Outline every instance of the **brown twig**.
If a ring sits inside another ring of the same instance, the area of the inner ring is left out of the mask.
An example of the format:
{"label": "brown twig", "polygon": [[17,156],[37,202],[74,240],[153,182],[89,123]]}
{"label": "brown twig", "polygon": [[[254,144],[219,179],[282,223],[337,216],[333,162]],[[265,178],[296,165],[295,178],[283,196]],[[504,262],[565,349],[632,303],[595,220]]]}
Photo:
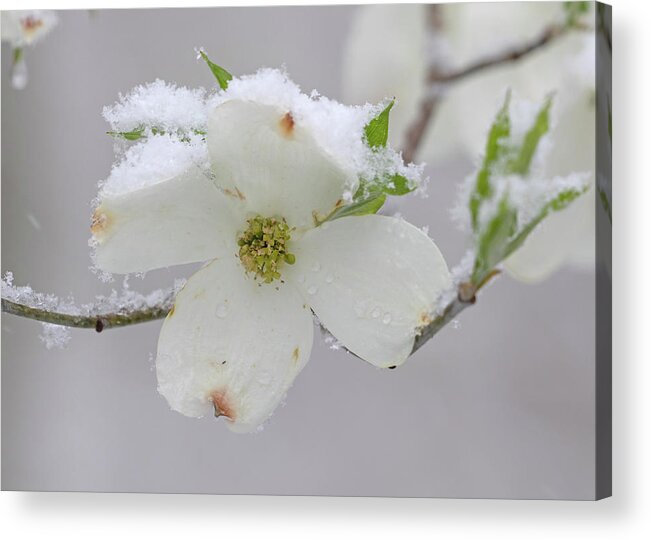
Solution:
{"label": "brown twig", "polygon": [[[410,163],[414,160],[415,154],[424,136],[426,130],[441,97],[441,93],[437,91],[433,91],[422,100],[419,106],[418,114],[414,121],[409,125],[405,134],[405,141],[403,149],[403,158],[406,163]],[[428,31],[434,34],[442,29],[443,25],[443,17],[440,5],[429,5],[427,8],[427,23]],[[433,63],[430,67],[428,75],[428,86],[432,85],[436,78],[446,76],[437,63]]]}
{"label": "brown twig", "polygon": [[[429,91],[423,99],[420,105],[418,114],[406,132],[405,142],[403,146],[403,157],[406,163],[413,161],[423,139],[427,128],[435,112],[437,106],[443,98],[443,87],[458,82],[472,75],[497,66],[517,61],[540,49],[566,33],[571,29],[585,29],[577,25],[570,27],[566,25],[552,25],[547,28],[537,37],[530,42],[483,58],[457,70],[445,72],[441,70],[440,66],[434,65],[430,68],[427,79]],[[434,23],[431,15],[429,29],[436,31],[440,22]]]}

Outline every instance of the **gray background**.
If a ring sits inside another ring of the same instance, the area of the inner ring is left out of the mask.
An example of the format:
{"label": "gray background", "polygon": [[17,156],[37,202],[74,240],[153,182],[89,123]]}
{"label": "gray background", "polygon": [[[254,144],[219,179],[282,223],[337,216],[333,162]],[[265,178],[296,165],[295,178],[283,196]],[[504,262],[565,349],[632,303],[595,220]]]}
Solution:
{"label": "gray background", "polygon": [[[252,436],[235,435],[214,419],[191,420],[171,411],[158,394],[151,356],[155,351],[160,322],[102,333],[75,331],[67,350],[47,351],[38,338],[40,324],[3,315],[2,320],[2,488],[6,490],[68,490],[459,497],[592,498],[594,491],[594,274],[563,270],[536,287],[501,278],[482,295],[479,304],[461,315],[458,328],[449,326],[398,370],[378,370],[339,351],[331,351],[317,335],[310,362],[262,433]],[[353,7],[194,9],[188,10],[73,12],[62,13],[60,27],[26,55],[31,78],[25,91],[13,91],[6,76],[2,80],[2,271],[13,270],[18,283],[84,301],[111,289],[88,271],[89,202],[97,194],[96,182],[108,174],[114,156],[100,110],[135,85],[158,77],[190,86],[213,84],[209,70],[194,61],[193,47],[202,45],[235,73],[250,73],[261,65],[286,66],[294,79],[307,91],[313,88],[334,99],[341,96],[340,66]],[[447,210],[455,199],[456,184],[471,170],[470,161],[460,157],[429,168],[431,198],[405,200],[399,210],[416,225],[426,225],[451,265],[465,252],[464,237],[451,225]],[[143,283],[133,277],[131,287],[146,291],[192,273],[188,267],[150,272]],[[2,46],[2,74],[6,75],[10,58],[8,47]],[[39,230],[27,216],[37,218]]]}

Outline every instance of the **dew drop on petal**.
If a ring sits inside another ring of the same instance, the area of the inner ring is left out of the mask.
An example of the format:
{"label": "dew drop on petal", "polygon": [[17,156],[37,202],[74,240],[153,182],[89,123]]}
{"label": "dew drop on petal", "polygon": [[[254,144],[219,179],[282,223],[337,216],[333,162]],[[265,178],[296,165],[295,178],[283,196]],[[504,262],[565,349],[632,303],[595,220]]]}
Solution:
{"label": "dew drop on petal", "polygon": [[328,274],[325,279],[325,282],[329,284],[333,282],[334,281],[334,277],[330,274]]}
{"label": "dew drop on petal", "polygon": [[316,272],[320,271],[321,267],[320,263],[317,261],[316,260],[312,266],[312,271]]}
{"label": "dew drop on petal", "polygon": [[382,322],[385,324],[389,324],[391,321],[391,316],[389,313],[385,313],[382,319]]}
{"label": "dew drop on petal", "polygon": [[364,317],[367,313],[367,307],[368,307],[366,303],[360,300],[356,300],[354,308],[356,313],[359,318]]}
{"label": "dew drop on petal", "polygon": [[375,319],[377,319],[380,315],[381,313],[379,308],[376,308],[372,311],[371,316]]}
{"label": "dew drop on petal", "polygon": [[228,312],[228,308],[225,304],[221,304],[216,308],[216,313],[217,317],[221,318],[225,318]]}
{"label": "dew drop on petal", "polygon": [[308,287],[307,291],[309,295],[313,295],[317,293],[318,290],[316,286],[312,285],[309,287]]}
{"label": "dew drop on petal", "polygon": [[302,284],[305,283],[306,279],[305,275],[300,274],[298,278],[298,282]]}

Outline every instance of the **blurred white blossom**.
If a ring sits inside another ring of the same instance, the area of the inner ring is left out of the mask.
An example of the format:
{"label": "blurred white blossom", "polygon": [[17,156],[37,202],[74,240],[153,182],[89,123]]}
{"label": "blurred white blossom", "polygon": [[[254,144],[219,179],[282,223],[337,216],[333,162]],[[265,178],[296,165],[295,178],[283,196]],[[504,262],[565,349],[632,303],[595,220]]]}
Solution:
{"label": "blurred white blossom", "polygon": [[58,17],[54,11],[48,10],[16,10],[6,11],[0,12],[0,33],[2,41],[8,43],[11,47],[13,52],[12,71],[12,86],[17,89],[23,89],[27,83],[27,69],[25,61],[25,47],[33,46],[46,36],[58,22]]}
{"label": "blurred white blossom", "polygon": [[[440,67],[453,70],[489,56],[533,40],[552,24],[563,24],[565,17],[562,2],[519,2],[515,3],[457,3],[438,6],[442,22],[437,34],[427,30],[427,6],[378,5],[361,7],[353,24],[344,66],[344,95],[349,102],[361,102],[365,94],[374,99],[395,95],[398,99],[392,119],[393,125],[404,129],[418,114],[418,104],[424,95],[427,66],[433,61]],[[482,152],[487,129],[508,87],[524,99],[539,102],[554,91],[554,139],[544,163],[542,176],[551,177],[572,172],[590,172],[590,182],[594,185],[595,151],[594,93],[595,83],[594,33],[590,31],[572,31],[522,60],[491,68],[435,91],[442,91],[444,99],[438,107],[420,149],[419,158],[431,161],[445,158],[460,151],[474,158]],[[538,281],[566,263],[587,269],[594,267],[594,187],[590,192],[564,210],[549,216],[533,233],[522,248],[507,261],[506,266],[513,275],[526,281]],[[400,135],[394,130],[394,142]]]}

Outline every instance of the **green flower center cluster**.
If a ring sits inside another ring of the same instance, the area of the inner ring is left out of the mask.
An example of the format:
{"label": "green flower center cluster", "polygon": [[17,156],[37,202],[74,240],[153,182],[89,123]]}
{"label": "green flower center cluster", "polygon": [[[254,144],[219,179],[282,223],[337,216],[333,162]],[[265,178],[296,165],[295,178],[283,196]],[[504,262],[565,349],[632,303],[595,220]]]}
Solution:
{"label": "green flower center cluster", "polygon": [[239,257],[247,273],[252,273],[261,278],[266,284],[281,278],[280,269],[283,263],[294,264],[295,256],[288,252],[288,243],[291,237],[291,230],[284,218],[265,218],[259,215],[246,221],[249,226],[238,239],[239,251]]}

